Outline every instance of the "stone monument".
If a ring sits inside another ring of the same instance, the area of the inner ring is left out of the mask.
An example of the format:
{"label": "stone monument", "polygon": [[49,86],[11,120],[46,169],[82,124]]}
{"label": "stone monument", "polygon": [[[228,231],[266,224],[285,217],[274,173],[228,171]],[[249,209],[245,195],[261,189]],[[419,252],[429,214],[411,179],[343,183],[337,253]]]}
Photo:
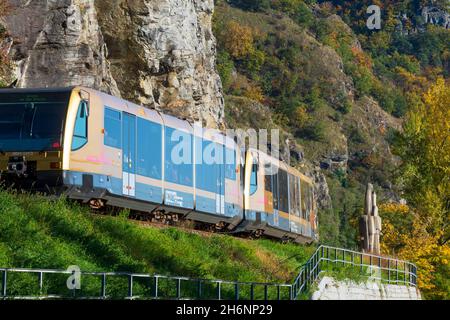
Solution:
{"label": "stone monument", "polygon": [[367,253],[380,254],[380,243],[381,223],[381,219],[378,213],[378,209],[376,201],[376,194],[373,189],[373,184],[368,183],[365,196],[365,210],[364,215],[360,219],[359,225],[360,237],[360,243],[362,251]]}

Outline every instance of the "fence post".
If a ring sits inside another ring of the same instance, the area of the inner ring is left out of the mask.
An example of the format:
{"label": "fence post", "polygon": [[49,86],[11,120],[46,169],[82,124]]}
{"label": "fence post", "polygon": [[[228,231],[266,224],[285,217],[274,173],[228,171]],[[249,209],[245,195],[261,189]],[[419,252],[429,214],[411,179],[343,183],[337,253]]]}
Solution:
{"label": "fence post", "polygon": [[277,285],[277,300],[280,300],[280,287],[281,286]]}
{"label": "fence post", "polygon": [[408,263],[404,262],[404,283],[406,286],[407,282],[407,264]]}
{"label": "fence post", "polygon": [[154,276],[154,298],[157,299],[158,297],[158,277],[156,276]]}
{"label": "fence post", "polygon": [[131,298],[133,295],[133,275],[129,275],[128,282],[128,296]]}
{"label": "fence post", "polygon": [[250,300],[254,300],[254,285],[252,282],[250,289]]}
{"label": "fence post", "polygon": [[104,273],[102,274],[101,289],[101,294],[102,298],[105,298],[106,296],[106,273]]}
{"label": "fence post", "polygon": [[396,258],[396,284],[398,284],[399,277],[398,266],[398,261]]}
{"label": "fence post", "polygon": [[380,255],[378,258],[378,264],[380,277],[380,281],[381,283],[383,278],[382,274],[383,276],[382,262],[382,258]]}
{"label": "fence post", "polygon": [[364,263],[363,258],[363,253],[358,254],[360,255],[360,271],[362,274],[363,270],[363,261]]}
{"label": "fence post", "polygon": [[177,299],[180,299],[181,297],[181,280],[179,277],[177,280],[177,286],[176,293]]}
{"label": "fence post", "polygon": [[266,283],[264,286],[264,300],[267,301],[268,299],[268,287]]}
{"label": "fence post", "polygon": [[2,282],[2,296],[5,297],[6,297],[7,289],[7,271],[5,270],[3,271]]}
{"label": "fence post", "polygon": [[200,280],[198,280],[198,299],[201,299],[202,293],[202,281]]}
{"label": "fence post", "polygon": [[43,291],[42,293],[43,289],[43,272],[39,272],[39,295],[42,295]]}
{"label": "fence post", "polygon": [[239,300],[239,284],[237,283],[235,283],[235,300]]}
{"label": "fence post", "polygon": [[391,280],[390,282],[390,274],[391,270],[390,265],[390,258],[388,258],[388,282],[390,285]]}
{"label": "fence post", "polygon": [[218,300],[221,300],[221,283],[219,280],[217,283],[217,292]]}

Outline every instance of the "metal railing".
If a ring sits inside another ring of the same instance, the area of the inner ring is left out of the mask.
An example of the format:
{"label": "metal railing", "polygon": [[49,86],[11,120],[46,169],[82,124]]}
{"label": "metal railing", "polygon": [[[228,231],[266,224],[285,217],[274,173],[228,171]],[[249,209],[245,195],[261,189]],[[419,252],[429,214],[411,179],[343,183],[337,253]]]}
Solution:
{"label": "metal railing", "polygon": [[406,261],[344,249],[321,245],[303,266],[292,284],[282,284],[201,279],[137,273],[115,272],[90,272],[80,271],[79,276],[81,287],[77,289],[69,289],[67,282],[68,278],[75,275],[75,271],[63,270],[12,268],[0,268],[1,280],[0,298],[7,299],[178,299],[276,300],[288,300],[297,299],[309,289],[322,273],[332,270],[346,268],[368,278],[393,284],[400,284],[416,286],[417,278],[417,269],[415,265]]}
{"label": "metal railing", "polygon": [[[263,300],[276,299],[281,300],[292,299],[292,286],[287,284],[230,281],[205,279],[195,279],[195,278],[120,272],[79,272],[80,289],[69,289],[66,283],[68,278],[76,273],[65,270],[35,269],[13,268],[0,268],[1,279],[1,289],[0,298],[7,299],[133,299],[192,299]],[[26,282],[25,288],[19,286]]]}
{"label": "metal railing", "polygon": [[360,277],[391,284],[412,286],[416,286],[417,282],[417,268],[415,264],[403,260],[345,249],[322,245],[320,245],[308,261],[302,267],[292,286],[292,295],[293,299],[297,299],[302,293],[305,293],[318,278],[320,274],[340,270],[348,273],[351,278],[351,273],[356,274]]}

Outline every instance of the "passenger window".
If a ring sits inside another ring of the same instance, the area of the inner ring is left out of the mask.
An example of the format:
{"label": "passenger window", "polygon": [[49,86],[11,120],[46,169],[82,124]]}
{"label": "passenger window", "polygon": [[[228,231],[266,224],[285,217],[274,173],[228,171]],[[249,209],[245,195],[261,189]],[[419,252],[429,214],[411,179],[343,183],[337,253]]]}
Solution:
{"label": "passenger window", "polygon": [[74,131],[71,150],[74,151],[78,150],[83,147],[87,143],[88,131],[88,105],[87,101],[81,101],[77,113],[77,118],[76,116]]}
{"label": "passenger window", "polygon": [[122,147],[122,129],[121,112],[105,107],[104,120],[104,128],[105,132],[104,135],[104,144],[111,147],[121,149]]}
{"label": "passenger window", "polygon": [[137,155],[138,159],[137,164],[137,173],[140,175],[160,180],[162,179],[162,125],[140,118],[137,118],[137,135],[139,143],[137,150]]}
{"label": "passenger window", "polygon": [[279,198],[278,189],[278,169],[275,170],[277,170],[275,174],[273,176],[272,180],[273,198],[273,208],[277,210],[278,210],[278,196]]}
{"label": "passenger window", "polygon": [[224,148],[225,152],[225,177],[228,179],[236,181],[236,151],[228,148]]}
{"label": "passenger window", "polygon": [[257,190],[258,181],[257,180],[258,164],[256,163],[255,162],[252,166],[252,170],[250,180],[250,194],[254,194]]}

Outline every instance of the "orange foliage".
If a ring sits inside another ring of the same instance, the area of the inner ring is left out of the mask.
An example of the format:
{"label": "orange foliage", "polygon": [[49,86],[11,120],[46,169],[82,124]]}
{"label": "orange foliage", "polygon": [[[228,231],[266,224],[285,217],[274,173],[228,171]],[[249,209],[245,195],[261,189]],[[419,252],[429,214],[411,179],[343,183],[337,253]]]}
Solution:
{"label": "orange foliage", "polygon": [[353,56],[358,64],[367,68],[372,69],[372,65],[373,65],[371,58],[364,52],[359,48],[355,46],[354,45],[351,49]]}
{"label": "orange foliage", "polygon": [[241,59],[245,57],[253,51],[254,51],[253,43],[254,41],[254,37],[252,29],[249,27],[240,25],[237,21],[230,21],[227,25],[227,30],[226,35],[224,38],[224,45],[227,51],[233,57],[237,59]]}

